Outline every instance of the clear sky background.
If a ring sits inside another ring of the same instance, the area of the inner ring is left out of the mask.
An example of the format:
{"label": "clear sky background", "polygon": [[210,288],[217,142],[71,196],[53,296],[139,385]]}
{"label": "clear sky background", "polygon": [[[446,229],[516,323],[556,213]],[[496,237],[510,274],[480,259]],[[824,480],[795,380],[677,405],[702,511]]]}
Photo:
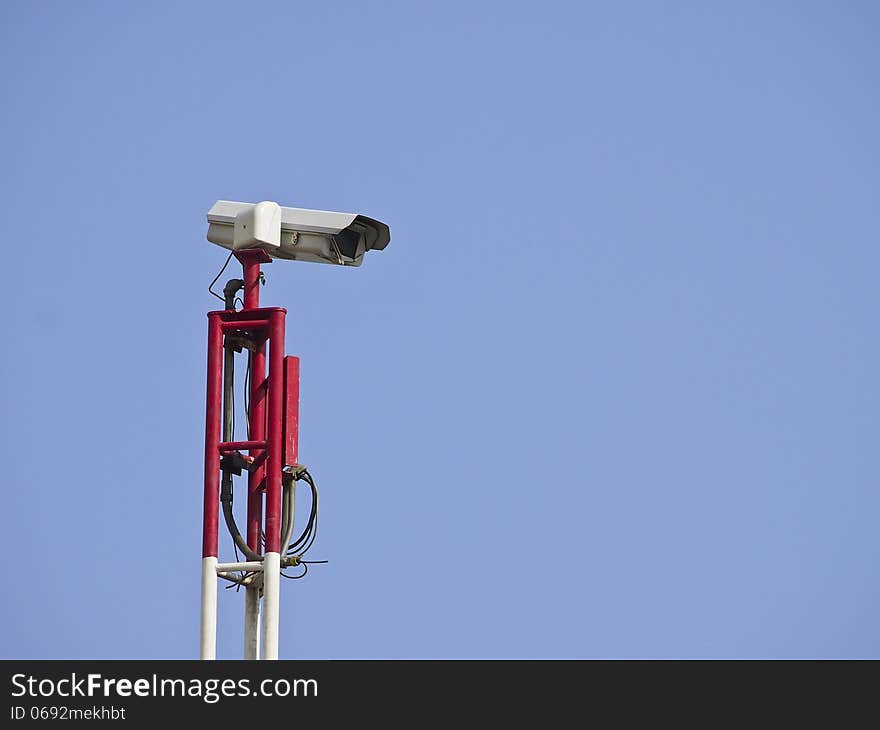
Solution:
{"label": "clear sky background", "polygon": [[[3,301],[2,413],[4,587],[0,604],[0,655],[9,658],[189,658],[197,656],[207,311],[218,304],[205,290],[227,255],[206,241],[206,210],[219,198],[365,213],[390,223],[393,242],[358,269],[280,262],[267,266],[263,303],[288,307],[288,352],[302,357],[301,456],[321,488],[320,533],[309,557],[330,559],[301,582],[283,581],[280,652],[283,658],[879,657],[880,291],[880,11],[874,2],[511,2],[47,3],[4,0],[0,8]],[[220,657],[241,656],[243,595],[220,595]]]}

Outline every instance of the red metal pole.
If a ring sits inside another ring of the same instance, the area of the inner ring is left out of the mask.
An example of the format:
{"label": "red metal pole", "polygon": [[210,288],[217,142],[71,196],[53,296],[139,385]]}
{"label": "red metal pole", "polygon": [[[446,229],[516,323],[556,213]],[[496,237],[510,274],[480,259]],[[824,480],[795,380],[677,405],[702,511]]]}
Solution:
{"label": "red metal pole", "polygon": [[269,451],[267,468],[266,531],[266,552],[281,552],[280,540],[281,532],[281,480],[282,476],[284,396],[283,383],[284,377],[285,325],[286,309],[278,308],[270,312],[270,338],[269,361],[268,404],[268,426],[266,438],[269,445]]}
{"label": "red metal pole", "polygon": [[[266,365],[266,343],[263,339],[252,354],[250,380],[250,412],[249,416],[250,430],[250,441],[265,441],[266,387],[265,369]],[[263,499],[262,490],[266,474],[266,464],[264,460],[260,467],[248,473],[247,543],[255,553],[262,553],[260,541],[263,513]],[[250,455],[255,457],[262,452],[257,449],[250,449]]]}
{"label": "red metal pole", "polygon": [[218,311],[209,313],[207,365],[205,453],[205,467],[203,521],[203,540],[202,557],[218,557],[218,523],[219,501],[220,461],[218,445],[221,439],[222,381],[222,362],[223,338]]}
{"label": "red metal pole", "polygon": [[243,306],[244,310],[259,308],[260,267],[260,263],[271,263],[271,257],[261,249],[244,249],[236,252],[236,257],[242,264],[244,275],[244,301]]}

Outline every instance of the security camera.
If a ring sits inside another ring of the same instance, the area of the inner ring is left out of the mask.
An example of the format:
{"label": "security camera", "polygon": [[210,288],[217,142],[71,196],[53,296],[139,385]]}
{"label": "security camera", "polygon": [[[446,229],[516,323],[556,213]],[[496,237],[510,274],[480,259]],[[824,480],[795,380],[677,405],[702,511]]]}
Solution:
{"label": "security camera", "polygon": [[228,249],[261,248],[274,258],[317,262],[348,266],[360,266],[366,251],[384,249],[390,241],[390,232],[387,225],[371,218],[356,214],[283,207],[274,202],[266,201],[255,204],[218,200],[207,213],[208,227],[207,240]]}

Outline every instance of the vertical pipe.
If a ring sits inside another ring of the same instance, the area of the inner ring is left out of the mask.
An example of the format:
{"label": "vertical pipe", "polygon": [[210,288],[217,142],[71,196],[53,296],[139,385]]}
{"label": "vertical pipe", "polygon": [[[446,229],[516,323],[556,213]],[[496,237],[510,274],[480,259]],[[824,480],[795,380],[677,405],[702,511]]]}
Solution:
{"label": "vertical pipe", "polygon": [[202,558],[201,597],[200,660],[216,660],[217,595],[218,590],[216,569],[217,563],[217,556],[207,556]]}
{"label": "vertical pipe", "polygon": [[[253,440],[265,440],[266,383],[265,379],[266,345],[263,339],[251,356],[249,434]],[[263,512],[263,496],[261,490],[266,474],[266,460],[258,468],[248,474],[247,542],[252,551],[259,554],[263,552],[260,543]],[[256,586],[246,587],[245,599],[244,659],[260,659],[260,588]],[[251,455],[257,455],[261,450],[250,450]]]}
{"label": "vertical pipe", "polygon": [[219,470],[220,455],[217,446],[220,442],[222,395],[222,332],[220,326],[219,312],[210,312],[209,319],[207,370],[205,453],[203,532],[203,542],[202,557],[218,556]]}
{"label": "vertical pipe", "polygon": [[266,504],[266,549],[263,575],[264,583],[263,658],[269,660],[278,659],[278,648],[280,601],[281,502],[283,413],[284,409],[283,374],[285,309],[276,309],[270,314],[269,337],[268,424],[266,439],[268,443]]}
{"label": "vertical pipe", "polygon": [[263,660],[278,660],[278,652],[280,601],[280,556],[278,552],[266,552],[263,567],[263,588],[264,592],[263,621]]}
{"label": "vertical pipe", "polygon": [[246,588],[245,599],[245,618],[244,651],[243,655],[245,660],[255,660],[259,659],[260,613],[260,601],[259,588],[254,586],[250,586]]}
{"label": "vertical pipe", "polygon": [[209,315],[207,366],[205,453],[201,594],[200,637],[200,658],[205,659],[216,659],[217,578],[216,571],[218,548],[219,479],[219,453],[217,447],[220,437],[222,397],[222,332],[220,325],[219,313],[213,312]]}
{"label": "vertical pipe", "polygon": [[285,309],[276,309],[271,312],[269,329],[270,337],[268,397],[268,432],[266,436],[269,452],[267,462],[266,517],[266,551],[280,553],[281,514],[282,444],[284,405],[284,333]]}
{"label": "vertical pipe", "polygon": [[[248,438],[252,440],[265,440],[266,394],[266,344],[263,338],[251,355],[249,406],[248,422],[249,426]],[[246,527],[248,546],[256,553],[261,553],[260,536],[263,519],[263,499],[261,490],[266,476],[265,459],[260,467],[248,474],[247,522]],[[260,588],[256,586],[246,587],[245,598],[244,659],[260,659]],[[260,268],[261,255],[243,252],[239,256],[243,269],[243,277],[245,282],[243,308],[247,310],[259,307]],[[255,456],[259,454],[259,450],[250,450],[250,455]]]}
{"label": "vertical pipe", "polygon": [[254,252],[243,252],[239,253],[239,259],[242,264],[244,275],[244,294],[243,307],[245,310],[259,308],[260,266],[261,260],[260,256]]}

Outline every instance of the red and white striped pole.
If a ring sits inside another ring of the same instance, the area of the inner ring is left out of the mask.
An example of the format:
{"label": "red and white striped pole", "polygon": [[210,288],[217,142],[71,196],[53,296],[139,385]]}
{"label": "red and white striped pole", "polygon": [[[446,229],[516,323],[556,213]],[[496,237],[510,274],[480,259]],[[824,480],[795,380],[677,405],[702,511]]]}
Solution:
{"label": "red and white striped pole", "polygon": [[222,404],[222,359],[223,337],[219,311],[209,313],[207,369],[205,461],[202,555],[200,654],[201,659],[216,659],[217,591],[218,529],[219,507],[220,459],[218,447],[220,440]]}
{"label": "red and white striped pole", "polygon": [[285,309],[272,310],[269,322],[270,349],[269,355],[268,406],[268,426],[266,441],[270,444],[267,463],[265,531],[266,539],[263,575],[263,658],[270,660],[278,659],[280,594],[282,499],[282,446],[284,403],[284,340]]}

